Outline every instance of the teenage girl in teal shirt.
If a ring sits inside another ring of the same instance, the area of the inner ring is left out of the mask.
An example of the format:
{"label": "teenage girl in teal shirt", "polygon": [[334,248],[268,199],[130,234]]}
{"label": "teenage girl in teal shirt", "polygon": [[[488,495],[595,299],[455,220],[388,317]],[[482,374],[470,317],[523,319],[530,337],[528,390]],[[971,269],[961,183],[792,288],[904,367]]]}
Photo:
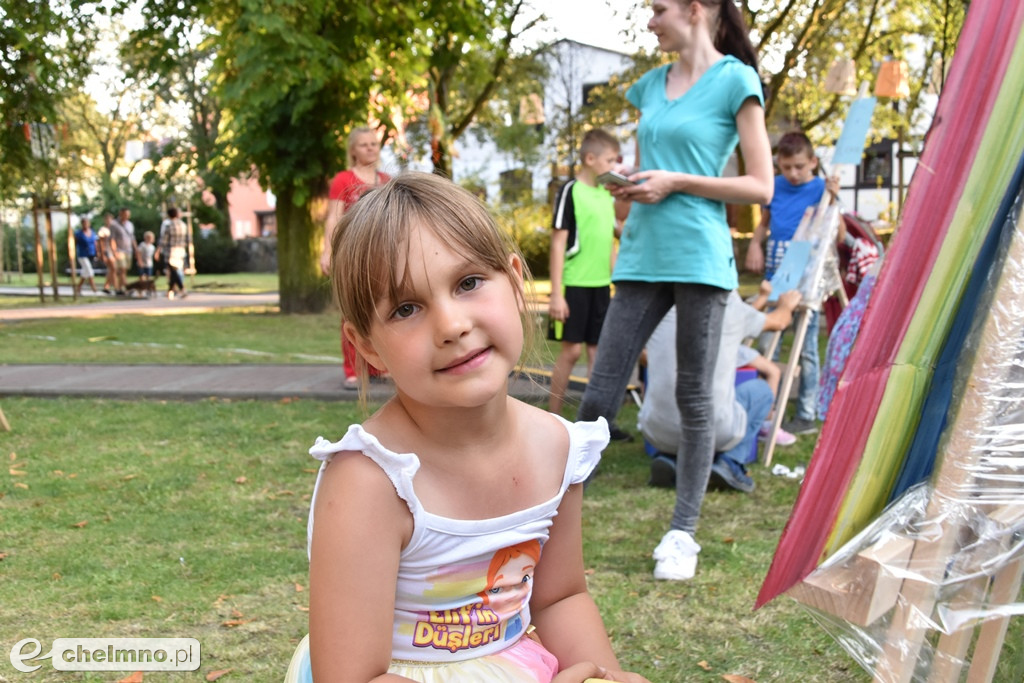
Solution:
{"label": "teenage girl in teal shirt", "polygon": [[[682,580],[693,577],[700,547],[693,538],[714,455],[712,381],[727,294],[739,284],[724,203],[763,204],[772,199],[773,175],[770,146],[765,128],[762,90],[756,69],[756,57],[744,22],[733,0],[654,0],[648,28],[657,36],[661,50],[678,54],[676,62],[650,70],[629,89],[627,97],[641,113],[637,134],[639,172],[633,174],[634,187],[609,187],[617,199],[631,202],[614,273],[615,292],[600,337],[597,359],[579,410],[579,419],[614,418],[636,361],[651,332],[671,306],[677,306],[677,399],[682,421],[682,436],[677,453],[677,499],[670,527],[655,551],[655,579]],[[745,174],[724,179],[721,171],[738,143],[744,162]]]}

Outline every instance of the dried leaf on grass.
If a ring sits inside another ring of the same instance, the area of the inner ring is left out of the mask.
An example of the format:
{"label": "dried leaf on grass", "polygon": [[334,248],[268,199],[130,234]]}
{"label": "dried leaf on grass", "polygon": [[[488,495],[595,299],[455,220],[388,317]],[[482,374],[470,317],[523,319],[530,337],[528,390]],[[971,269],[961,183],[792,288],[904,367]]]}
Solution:
{"label": "dried leaf on grass", "polygon": [[78,522],[71,525],[71,527],[76,528],[83,528],[88,525],[88,520],[83,520]]}
{"label": "dried leaf on grass", "polygon": [[210,671],[205,677],[205,680],[209,682],[215,681],[234,670],[230,668],[228,669]]}
{"label": "dried leaf on grass", "polygon": [[248,481],[246,477],[244,476],[239,476],[234,480],[236,484],[244,484]]}
{"label": "dried leaf on grass", "polygon": [[706,671],[710,671],[712,670],[712,666],[706,661],[705,660],[702,660],[696,664],[701,668]]}
{"label": "dried leaf on grass", "polygon": [[26,484],[22,482],[15,482],[14,485],[16,488],[27,489],[30,487]]}
{"label": "dried leaf on grass", "polygon": [[754,680],[744,676],[732,674],[722,674],[722,679],[731,683],[757,683]]}
{"label": "dried leaf on grass", "polygon": [[295,591],[298,592],[303,592],[304,590],[304,586],[303,586],[297,582],[294,583]]}
{"label": "dried leaf on grass", "polygon": [[228,628],[234,628],[243,625],[255,620],[251,619],[230,619],[232,620],[223,621],[221,625]]}
{"label": "dried leaf on grass", "polygon": [[126,677],[119,680],[118,683],[143,683],[143,672],[137,671]]}

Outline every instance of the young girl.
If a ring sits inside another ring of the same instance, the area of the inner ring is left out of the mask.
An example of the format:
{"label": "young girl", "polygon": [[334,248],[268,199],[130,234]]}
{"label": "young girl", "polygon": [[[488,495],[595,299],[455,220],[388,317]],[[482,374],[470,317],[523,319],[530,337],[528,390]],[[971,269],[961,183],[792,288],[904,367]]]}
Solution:
{"label": "young girl", "polygon": [[[616,289],[599,338],[597,359],[577,415],[582,420],[613,417],[620,407],[630,373],[651,332],[673,304],[677,311],[677,399],[682,425],[677,451],[676,502],[669,528],[653,552],[655,579],[684,580],[694,577],[700,548],[694,536],[714,457],[712,383],[728,293],[738,285],[725,203],[764,204],[771,198],[773,183],[771,152],[764,121],[763,95],[747,27],[733,0],[652,0],[648,28],[657,36],[660,49],[676,55],[676,60],[645,73],[625,94],[641,115],[637,132],[637,155],[640,171],[630,176],[637,184],[609,189],[617,199],[631,202],[613,276]],[[743,175],[723,177],[723,169],[738,143],[744,162]]]}
{"label": "young girl", "polygon": [[331,270],[346,337],[356,346],[363,388],[368,365],[391,375],[396,395],[361,425],[352,425],[338,443],[319,438],[309,452],[322,462],[314,492],[310,517],[310,657],[314,681],[554,681],[576,683],[592,676],[621,681],[644,681],[641,676],[621,672],[598,612],[585,584],[581,543],[581,485],[597,463],[609,435],[604,421],[574,424],[507,396],[508,377],[518,364],[531,323],[524,296],[524,262],[474,196],[436,175],[407,172],[367,195],[347,211],[332,239]]}

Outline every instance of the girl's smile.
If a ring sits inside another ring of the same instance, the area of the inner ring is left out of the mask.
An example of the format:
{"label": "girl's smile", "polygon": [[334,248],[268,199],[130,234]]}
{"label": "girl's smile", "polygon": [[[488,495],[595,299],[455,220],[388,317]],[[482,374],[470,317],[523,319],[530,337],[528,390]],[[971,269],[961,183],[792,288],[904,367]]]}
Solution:
{"label": "girl's smile", "polygon": [[490,354],[491,349],[488,347],[465,355],[457,359],[450,364],[437,371],[441,372],[455,374],[459,374],[471,371],[482,365],[486,361]]}
{"label": "girl's smile", "polygon": [[523,334],[516,291],[506,275],[470,261],[452,249],[427,227],[421,225],[412,227],[407,252],[400,257],[397,272],[406,274],[397,300],[380,300],[377,305],[377,315],[367,339],[356,345],[371,364],[391,375],[401,396],[426,405],[471,407],[481,405],[506,393],[508,376],[519,360],[523,344]]}

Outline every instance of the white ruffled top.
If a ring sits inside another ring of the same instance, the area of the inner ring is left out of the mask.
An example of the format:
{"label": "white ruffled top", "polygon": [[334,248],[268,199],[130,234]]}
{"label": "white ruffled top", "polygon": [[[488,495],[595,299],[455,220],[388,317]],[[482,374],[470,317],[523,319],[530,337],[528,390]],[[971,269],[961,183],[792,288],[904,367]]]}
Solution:
{"label": "white ruffled top", "polygon": [[[334,442],[319,437],[308,452],[322,463],[313,495],[308,523],[308,539],[311,544],[316,497],[323,471],[335,453],[343,451],[361,451],[384,471],[413,516],[413,531],[409,542],[402,552],[396,589],[395,624],[392,653],[394,659],[434,662],[460,661],[499,652],[519,639],[530,623],[528,590],[516,610],[506,615],[507,608],[497,614],[487,607],[488,595],[509,588],[493,584],[493,563],[506,556],[509,548],[538,547],[540,553],[568,486],[585,481],[594,470],[609,439],[608,426],[602,417],[595,422],[569,422],[557,416],[569,434],[569,447],[562,482],[554,497],[533,506],[496,518],[467,520],[444,517],[425,510],[412,485],[420,464],[417,454],[391,452],[360,425],[352,425],[340,441]],[[532,575],[519,581],[532,581]]]}

